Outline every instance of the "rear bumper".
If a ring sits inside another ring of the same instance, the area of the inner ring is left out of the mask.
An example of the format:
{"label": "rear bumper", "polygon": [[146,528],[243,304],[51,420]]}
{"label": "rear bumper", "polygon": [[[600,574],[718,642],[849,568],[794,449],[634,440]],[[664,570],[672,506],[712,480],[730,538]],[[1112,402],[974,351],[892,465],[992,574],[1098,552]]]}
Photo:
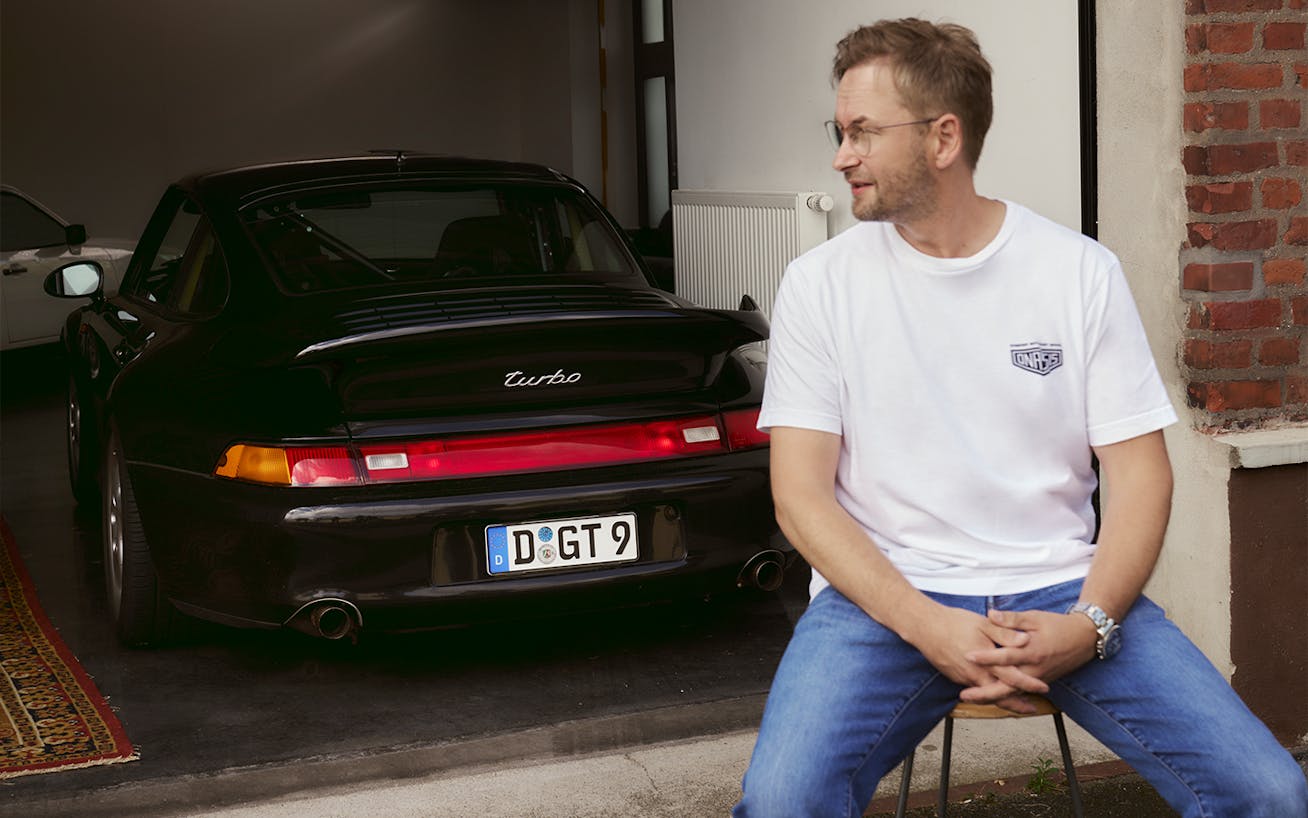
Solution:
{"label": "rear bumper", "polygon": [[[709,592],[733,587],[744,564],[769,547],[791,552],[778,535],[768,487],[766,449],[708,458],[551,474],[340,489],[276,489],[134,464],[130,467],[145,532],[160,580],[168,596],[188,613],[238,626],[279,627],[308,603],[325,598],[345,600],[359,610],[365,628],[404,630],[449,626],[476,621],[640,602],[686,593]],[[625,511],[637,515],[639,558],[635,563],[491,576],[487,567],[485,528],[490,525],[606,515]]]}

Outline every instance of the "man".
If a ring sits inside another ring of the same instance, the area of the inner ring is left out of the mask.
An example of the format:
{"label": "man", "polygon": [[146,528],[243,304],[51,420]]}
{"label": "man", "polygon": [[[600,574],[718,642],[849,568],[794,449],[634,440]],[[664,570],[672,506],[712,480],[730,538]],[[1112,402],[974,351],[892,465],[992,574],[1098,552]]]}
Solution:
{"label": "man", "polygon": [[[736,816],[861,816],[879,781],[962,699],[1029,713],[1028,693],[1045,696],[1143,774],[1182,816],[1308,817],[1308,787],[1297,765],[1198,650],[1140,593],[1158,557],[1170,509],[1171,472],[1161,429],[1177,420],[1156,370],[1120,266],[1108,250],[1013,203],[978,197],[972,177],[991,118],[990,69],[971,31],[907,18],[857,29],[837,46],[834,168],[845,175],[859,224],[791,264],[775,305],[767,386],[760,426],[771,430],[773,489],[781,528],[814,568],[811,599],[777,672]],[[1095,539],[1093,452],[1104,478],[1102,527]]]}

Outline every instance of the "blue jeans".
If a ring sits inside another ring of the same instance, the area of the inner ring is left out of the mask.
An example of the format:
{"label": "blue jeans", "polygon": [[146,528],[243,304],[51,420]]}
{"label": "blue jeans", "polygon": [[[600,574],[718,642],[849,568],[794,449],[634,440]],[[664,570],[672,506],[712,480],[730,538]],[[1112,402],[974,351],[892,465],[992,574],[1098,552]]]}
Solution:
{"label": "blue jeans", "polygon": [[[830,587],[819,593],[799,621],[773,682],[740,802],[732,814],[737,818],[861,817],[881,778],[900,762],[954,706],[962,689],[931,666],[918,651]],[[1308,783],[1297,763],[1241,701],[1225,679],[1154,603],[1142,597],[1125,617],[1121,652],[1107,661],[1095,660],[1051,684],[1049,699],[1148,780],[1179,814],[1191,818],[1308,818]],[[984,614],[989,609],[1064,611],[1079,598],[1080,580],[1026,593],[989,598],[928,593],[936,602]]]}

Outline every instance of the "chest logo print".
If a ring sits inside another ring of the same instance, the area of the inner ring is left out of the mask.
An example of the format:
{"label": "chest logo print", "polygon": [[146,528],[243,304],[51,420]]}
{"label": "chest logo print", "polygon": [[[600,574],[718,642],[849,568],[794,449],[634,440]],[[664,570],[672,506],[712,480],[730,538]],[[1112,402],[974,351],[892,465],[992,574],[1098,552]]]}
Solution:
{"label": "chest logo print", "polygon": [[1061,345],[1055,344],[1028,343],[1010,346],[1011,362],[1018,368],[1043,376],[1048,374],[1061,366],[1063,362],[1063,354]]}

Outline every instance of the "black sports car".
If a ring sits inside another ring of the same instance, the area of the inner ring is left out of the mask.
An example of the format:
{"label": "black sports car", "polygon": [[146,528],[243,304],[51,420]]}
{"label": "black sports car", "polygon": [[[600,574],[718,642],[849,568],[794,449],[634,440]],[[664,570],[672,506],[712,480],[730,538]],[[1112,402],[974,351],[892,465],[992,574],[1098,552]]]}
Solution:
{"label": "black sports car", "polygon": [[50,295],[91,300],[69,316],[62,335],[71,362],[68,392],[68,457],[73,490],[81,502],[102,501],[106,588],[120,638],[130,645],[152,644],[168,637],[177,612],[238,626],[293,627],[331,638],[349,637],[362,627],[407,630],[741,585],[776,588],[793,553],[778,535],[769,496],[767,437],[755,429],[765,368],[766,319],[745,298],[739,311],[703,309],[654,287],[621,230],[580,184],[541,166],[394,153],[275,164],[190,176],[169,187],[145,229],[116,297],[104,298],[97,264],[77,263],[56,270],[45,282]]}

